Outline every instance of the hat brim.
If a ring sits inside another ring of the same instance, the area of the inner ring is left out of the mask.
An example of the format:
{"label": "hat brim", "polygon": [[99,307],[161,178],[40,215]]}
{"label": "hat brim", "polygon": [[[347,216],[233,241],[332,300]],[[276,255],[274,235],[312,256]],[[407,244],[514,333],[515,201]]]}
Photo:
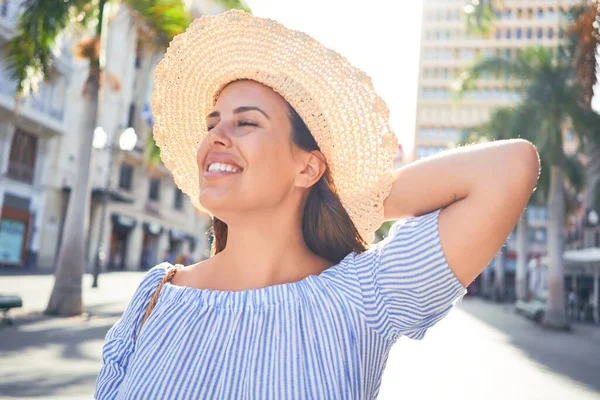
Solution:
{"label": "hat brim", "polygon": [[353,66],[342,56],[324,46],[304,33],[288,29],[272,20],[255,17],[241,11],[234,10],[215,16],[204,16],[195,20],[186,31],[173,39],[164,57],[155,70],[152,109],[155,119],[153,134],[164,164],[171,172],[177,186],[188,195],[196,209],[205,210],[199,202],[199,172],[196,159],[197,147],[207,134],[206,117],[211,112],[220,91],[228,84],[236,80],[251,79],[272,88],[291,104],[310,130],[326,158],[341,202],[364,240],[370,243],[383,220],[383,202],[390,191],[394,157],[397,150],[397,140],[389,125],[389,111],[383,100],[376,94],[370,79],[366,74]]}

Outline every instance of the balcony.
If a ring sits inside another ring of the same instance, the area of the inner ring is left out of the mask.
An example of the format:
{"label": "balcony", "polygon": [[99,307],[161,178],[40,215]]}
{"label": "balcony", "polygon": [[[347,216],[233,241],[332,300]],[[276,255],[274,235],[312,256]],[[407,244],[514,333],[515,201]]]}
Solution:
{"label": "balcony", "polygon": [[0,120],[14,123],[18,122],[24,128],[33,132],[39,132],[42,137],[48,137],[63,133],[64,129],[63,121],[65,112],[66,88],[67,83],[64,75],[58,75],[51,80],[40,85],[38,93],[26,96],[17,101],[15,96],[16,92],[16,82],[11,79],[6,69],[6,63],[0,53]]}
{"label": "balcony", "polygon": [[7,176],[11,179],[22,182],[31,184],[33,182],[34,168],[30,165],[13,162],[11,161],[8,165]]}

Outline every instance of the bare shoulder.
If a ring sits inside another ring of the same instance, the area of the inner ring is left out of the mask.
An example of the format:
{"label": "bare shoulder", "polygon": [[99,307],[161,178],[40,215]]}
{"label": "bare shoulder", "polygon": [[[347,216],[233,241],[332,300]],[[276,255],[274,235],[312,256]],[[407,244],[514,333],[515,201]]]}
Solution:
{"label": "bare shoulder", "polygon": [[173,277],[171,281],[172,284],[180,286],[186,286],[195,287],[201,278],[210,267],[212,263],[211,258],[189,265],[181,267]]}

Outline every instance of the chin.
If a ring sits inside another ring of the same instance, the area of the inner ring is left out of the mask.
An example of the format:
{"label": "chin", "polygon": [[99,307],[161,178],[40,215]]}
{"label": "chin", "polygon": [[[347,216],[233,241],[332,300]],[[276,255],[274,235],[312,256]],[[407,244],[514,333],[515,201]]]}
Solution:
{"label": "chin", "polygon": [[239,208],[239,204],[235,205],[240,201],[235,201],[232,196],[218,195],[211,193],[201,193],[199,197],[199,201],[203,208],[208,211],[209,214],[215,216],[220,219],[219,215],[223,215],[228,213]]}

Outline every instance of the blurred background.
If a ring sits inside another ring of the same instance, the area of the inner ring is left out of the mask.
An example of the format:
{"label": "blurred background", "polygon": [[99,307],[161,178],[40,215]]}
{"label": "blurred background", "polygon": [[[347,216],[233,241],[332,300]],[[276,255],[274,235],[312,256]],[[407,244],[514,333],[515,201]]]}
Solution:
{"label": "blurred background", "polygon": [[[152,139],[153,116],[150,103],[153,88],[152,75],[170,40],[199,16],[238,7],[305,32],[338,51],[373,78],[374,85],[391,109],[391,123],[400,143],[394,163],[397,167],[463,144],[521,136],[536,143],[543,163],[539,185],[518,225],[492,263],[470,287],[468,297],[420,343],[402,339],[391,351],[379,398],[536,399],[600,399],[600,91],[599,82],[600,2],[588,0],[424,0],[420,1],[214,0],[0,0],[0,309],[5,314],[0,327],[0,398],[90,399],[101,363],[101,348],[105,334],[122,313],[145,271],[163,261],[191,264],[210,256],[209,217],[195,210],[160,161],[160,152]],[[388,222],[378,232],[378,240],[387,235]]]}

